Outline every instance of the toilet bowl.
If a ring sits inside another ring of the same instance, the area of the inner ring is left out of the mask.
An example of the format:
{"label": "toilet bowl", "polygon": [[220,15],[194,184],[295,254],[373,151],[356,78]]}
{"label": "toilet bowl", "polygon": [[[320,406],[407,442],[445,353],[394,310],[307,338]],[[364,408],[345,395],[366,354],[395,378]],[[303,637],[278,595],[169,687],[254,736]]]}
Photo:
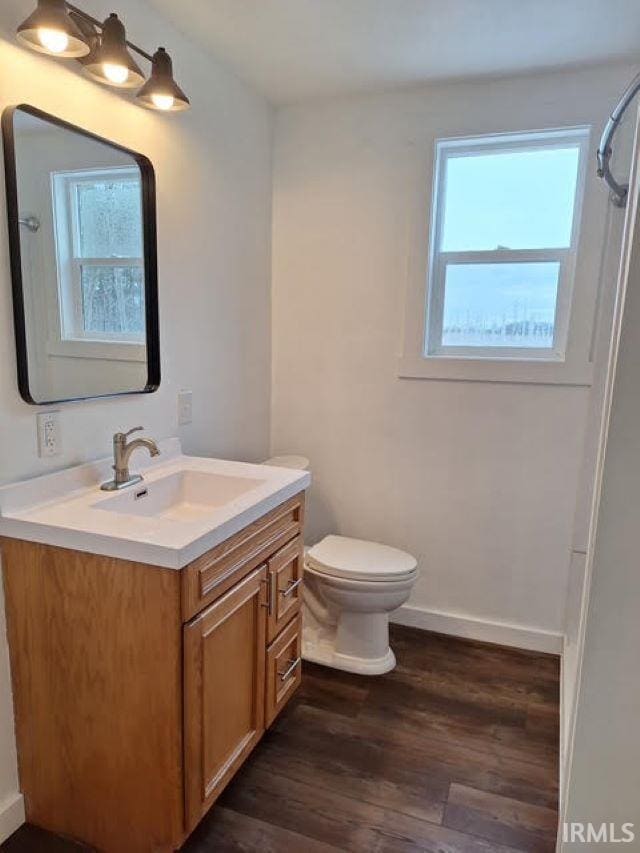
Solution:
{"label": "toilet bowl", "polygon": [[[389,645],[389,614],[403,604],[408,598],[417,576],[416,558],[404,552],[382,544],[330,534],[311,548],[306,548],[304,569],[302,657],[307,660],[351,672],[370,675],[387,673],[396,666],[395,656]],[[267,460],[264,464],[308,470],[309,460],[302,456],[277,456]]]}

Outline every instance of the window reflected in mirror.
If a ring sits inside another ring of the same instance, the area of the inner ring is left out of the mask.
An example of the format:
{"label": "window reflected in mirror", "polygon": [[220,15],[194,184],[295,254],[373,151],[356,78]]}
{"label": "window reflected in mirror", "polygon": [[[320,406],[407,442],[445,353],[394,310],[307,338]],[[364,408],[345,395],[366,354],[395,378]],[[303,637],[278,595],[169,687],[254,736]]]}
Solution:
{"label": "window reflected in mirror", "polygon": [[20,390],[27,401],[39,403],[154,390],[159,381],[155,256],[155,221],[152,168],[145,158],[87,134],[29,108],[20,107],[3,116],[12,240],[12,262]]}

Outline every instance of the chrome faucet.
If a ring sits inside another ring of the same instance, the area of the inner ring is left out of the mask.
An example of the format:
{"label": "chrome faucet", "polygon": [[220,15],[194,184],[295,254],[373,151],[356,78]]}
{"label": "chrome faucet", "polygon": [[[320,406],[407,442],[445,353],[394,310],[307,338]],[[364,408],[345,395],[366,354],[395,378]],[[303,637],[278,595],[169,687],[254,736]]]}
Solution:
{"label": "chrome faucet", "polygon": [[142,476],[138,474],[130,475],[128,464],[132,452],[139,447],[145,447],[153,458],[161,453],[154,440],[147,438],[140,438],[127,442],[128,436],[135,432],[145,429],[140,426],[125,432],[119,432],[113,435],[114,466],[115,476],[113,480],[101,484],[101,490],[111,491],[118,490],[142,481]]}

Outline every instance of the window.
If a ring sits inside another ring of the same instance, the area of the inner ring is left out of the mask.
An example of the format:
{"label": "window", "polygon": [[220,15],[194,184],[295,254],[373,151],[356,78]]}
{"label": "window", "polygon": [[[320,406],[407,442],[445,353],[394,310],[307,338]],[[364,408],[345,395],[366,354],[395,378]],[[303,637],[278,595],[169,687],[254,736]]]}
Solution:
{"label": "window", "polygon": [[145,339],[144,275],[140,173],[137,168],[115,167],[106,169],[56,173],[52,175],[52,184],[59,290],[60,336],[62,342],[97,342],[143,344]]}
{"label": "window", "polygon": [[585,128],[437,141],[423,358],[565,361],[589,131]]}

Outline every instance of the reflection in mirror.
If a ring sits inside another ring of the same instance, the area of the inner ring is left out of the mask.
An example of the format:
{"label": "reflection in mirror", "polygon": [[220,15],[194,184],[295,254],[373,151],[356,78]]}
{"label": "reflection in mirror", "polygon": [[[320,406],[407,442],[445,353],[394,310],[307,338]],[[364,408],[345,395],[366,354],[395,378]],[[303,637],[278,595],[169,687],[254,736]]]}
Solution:
{"label": "reflection in mirror", "polygon": [[6,112],[3,119],[7,173],[20,389],[26,400],[37,403],[155,390],[159,381],[155,263],[155,222],[152,169],[146,158],[96,138],[30,108],[22,107]]}

